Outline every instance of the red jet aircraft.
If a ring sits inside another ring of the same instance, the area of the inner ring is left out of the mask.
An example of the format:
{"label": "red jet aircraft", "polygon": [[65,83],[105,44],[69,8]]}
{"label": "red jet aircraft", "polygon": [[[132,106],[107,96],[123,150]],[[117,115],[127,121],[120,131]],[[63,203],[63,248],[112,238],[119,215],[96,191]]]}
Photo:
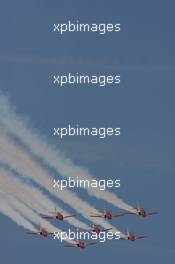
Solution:
{"label": "red jet aircraft", "polygon": [[125,238],[121,237],[120,239],[125,240],[129,240],[133,242],[139,239],[147,238],[147,236],[135,236],[134,234],[127,231],[127,234]]}
{"label": "red jet aircraft", "polygon": [[94,224],[92,224],[90,232],[92,233],[96,233],[98,236],[101,232],[105,232],[108,231],[113,229],[111,228],[101,229],[97,226]]}
{"label": "red jet aircraft", "polygon": [[35,235],[39,235],[43,237],[47,237],[49,235],[53,235],[53,233],[47,231],[45,228],[41,227],[39,231],[37,232],[32,231],[28,231],[27,234]]}
{"label": "red jet aircraft", "polygon": [[54,219],[62,221],[67,218],[73,217],[76,215],[67,215],[65,216],[56,210],[56,207],[54,212],[50,212],[48,213],[52,215],[48,215],[40,214],[41,217],[45,219]]}
{"label": "red jet aircraft", "polygon": [[123,216],[127,213],[125,213],[113,215],[111,211],[107,210],[100,211],[101,213],[101,215],[91,215],[90,217],[104,218],[110,220],[114,218],[114,217],[118,217]]}
{"label": "red jet aircraft", "polygon": [[126,212],[125,214],[137,215],[142,217],[145,218],[145,217],[155,215],[160,213],[158,212],[146,212],[144,208],[137,207],[136,209],[135,207],[136,212],[135,213],[133,212]]}
{"label": "red jet aircraft", "polygon": [[87,243],[83,242],[85,241],[77,240],[74,245],[71,245],[67,244],[69,245],[64,245],[64,247],[78,247],[82,249],[84,249],[89,246],[92,245],[98,244],[95,242]]}

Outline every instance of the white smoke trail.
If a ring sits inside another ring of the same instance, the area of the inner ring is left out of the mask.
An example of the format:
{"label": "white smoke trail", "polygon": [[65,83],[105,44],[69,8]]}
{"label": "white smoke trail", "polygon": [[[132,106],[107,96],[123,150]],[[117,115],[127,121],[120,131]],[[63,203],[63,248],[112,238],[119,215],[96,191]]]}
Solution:
{"label": "white smoke trail", "polygon": [[[40,136],[30,130],[30,129],[15,113],[11,108],[9,102],[5,96],[1,94],[0,97],[0,113],[1,119],[4,125],[13,133],[18,137],[20,141],[27,145],[28,149],[34,154],[38,157],[42,159],[48,166],[54,168],[61,176],[74,178],[76,180],[77,178],[91,181],[94,179],[87,170],[83,168],[72,163],[70,160],[63,157],[58,150],[48,145],[44,139],[42,140]],[[115,194],[108,191],[101,191],[96,188],[95,189],[91,188],[87,188],[88,195],[92,195],[99,199],[102,199],[115,206],[128,211],[135,212],[134,208],[123,201],[119,198]]]}
{"label": "white smoke trail", "polygon": [[[34,196],[29,196],[28,198],[28,193],[26,193],[26,189],[22,190],[20,189],[24,187],[17,178],[14,179],[15,176],[7,170],[3,169],[0,169],[0,184],[1,188],[0,193],[4,195],[6,202],[6,203],[10,204],[10,206],[23,217],[24,215],[24,217],[32,222],[37,225],[40,223],[40,226],[45,227],[47,231],[52,232],[63,232],[59,229],[53,226],[48,222],[44,220],[33,211],[30,207],[32,206],[38,210],[40,207],[40,201],[38,205],[38,201],[34,199]],[[70,240],[66,239],[64,240],[70,243],[74,243],[75,242]],[[42,224],[41,226],[41,222],[42,220]]]}
{"label": "white smoke trail", "polygon": [[12,206],[11,207],[7,200],[1,192],[0,193],[0,211],[1,213],[9,218],[18,225],[28,230],[36,232],[37,230],[34,225],[31,224],[27,219],[22,216],[15,210],[14,210]]}
{"label": "white smoke trail", "polygon": [[[97,210],[91,206],[86,202],[80,199],[72,192],[68,190],[61,191],[59,192],[50,187],[52,183],[52,177],[47,171],[47,170],[42,168],[35,160],[31,158],[29,154],[27,153],[13,142],[9,137],[5,135],[1,131],[0,138],[0,158],[4,163],[8,163],[14,170],[16,170],[25,177],[33,180],[37,182],[41,186],[42,186],[58,198],[62,200],[84,216],[91,221],[93,220],[90,216],[92,213],[99,214]],[[95,218],[93,222],[102,226],[107,229],[110,226],[104,220]],[[114,227],[110,225],[113,229],[113,233],[119,231]]]}
{"label": "white smoke trail", "polygon": [[[42,191],[28,183],[27,184],[23,181],[18,178],[15,177],[15,175],[3,169],[0,169],[0,187],[1,189],[4,185],[8,191],[14,194],[12,195],[16,197],[22,201],[26,201],[24,202],[38,213],[44,212],[46,215],[50,210],[52,208],[58,207],[57,208],[60,213],[62,209],[60,208],[45,195]],[[71,224],[78,228],[87,229],[89,227],[85,224],[74,218],[72,222],[72,220],[68,218],[67,221]],[[68,215],[68,213],[64,211],[64,215]]]}
{"label": "white smoke trail", "polygon": [[[8,210],[8,206],[9,207],[18,214],[18,218],[21,224],[24,227],[30,231],[32,231],[37,232],[38,230],[30,224],[30,225],[26,226],[26,223],[24,226],[24,220],[27,221],[27,220],[31,222],[36,225],[40,225],[40,227],[44,228],[49,232],[53,233],[56,232],[60,233],[64,231],[57,228],[42,218],[30,208],[31,202],[30,204],[28,199],[27,201],[22,199],[22,201],[17,189],[14,194],[11,192],[11,188],[9,188],[9,184],[6,184],[6,182],[1,181],[1,193],[2,201],[4,201],[3,206],[4,207],[0,207],[3,213],[5,211],[3,210]],[[1,170],[1,175],[8,177],[8,173],[6,172]],[[74,243],[73,241],[66,239],[65,241],[70,243]],[[33,199],[30,196],[31,200]],[[28,204],[28,202],[29,203],[29,207]]]}

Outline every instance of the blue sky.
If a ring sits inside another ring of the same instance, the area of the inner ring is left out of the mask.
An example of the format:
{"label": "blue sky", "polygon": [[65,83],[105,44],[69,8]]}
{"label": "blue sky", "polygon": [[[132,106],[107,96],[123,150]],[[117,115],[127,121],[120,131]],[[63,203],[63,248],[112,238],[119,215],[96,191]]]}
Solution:
{"label": "blue sky", "polygon": [[[157,210],[161,212],[160,216],[153,217],[145,220],[131,217],[114,220],[113,224],[125,231],[127,225],[132,231],[148,234],[149,239],[135,243],[123,242],[111,242],[82,252],[78,250],[64,248],[50,239],[31,238],[26,236],[23,230],[6,218],[0,215],[1,229],[0,243],[1,247],[1,259],[3,263],[23,263],[40,262],[44,263],[60,261],[69,262],[73,261],[88,263],[98,260],[102,263],[109,261],[144,263],[152,263],[156,262],[172,264],[175,257],[173,233],[174,229],[174,203],[173,199],[174,185],[175,144],[174,103],[174,74],[175,70],[174,55],[175,38],[174,33],[174,16],[175,2],[170,0],[166,1],[113,1],[78,1],[42,0],[21,1],[0,0],[0,30],[1,34],[0,49],[0,85],[4,91],[8,93],[19,115],[29,118],[32,127],[34,127],[52,143],[60,149],[77,164],[87,167],[97,178],[104,177],[121,177],[122,187],[119,194],[123,199],[133,205],[139,203],[149,209]],[[120,88],[82,87],[66,87],[60,90],[55,88],[52,84],[52,75],[69,71],[93,74],[105,73],[110,74],[121,73],[122,81]],[[83,139],[75,138],[60,140],[51,136],[53,127],[66,126],[70,123],[85,126],[121,126],[123,132],[121,137],[102,140],[89,138]],[[92,34],[65,34],[62,38],[53,32],[53,23],[65,22],[69,19],[92,23],[108,22],[113,23],[121,23],[122,31],[118,34],[111,34],[103,36]],[[103,202],[85,196],[86,199],[97,207],[103,207]]]}

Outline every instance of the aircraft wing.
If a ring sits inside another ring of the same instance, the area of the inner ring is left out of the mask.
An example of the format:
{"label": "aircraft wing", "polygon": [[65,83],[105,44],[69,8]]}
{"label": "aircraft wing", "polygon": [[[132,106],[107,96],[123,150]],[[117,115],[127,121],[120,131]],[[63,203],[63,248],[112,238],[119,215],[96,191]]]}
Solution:
{"label": "aircraft wing", "polygon": [[132,215],[136,215],[136,213],[131,212],[127,212],[123,214],[127,215],[125,214]]}
{"label": "aircraft wing", "polygon": [[55,216],[43,215],[45,214],[40,214],[41,217],[45,219],[53,219],[54,217]]}
{"label": "aircraft wing", "polygon": [[40,233],[38,232],[29,231],[25,233],[28,233],[26,234],[38,235]]}
{"label": "aircraft wing", "polygon": [[107,228],[105,229],[100,230],[103,231],[101,232],[112,230],[112,228]]}
{"label": "aircraft wing", "polygon": [[119,240],[127,240],[127,237],[120,237]]}
{"label": "aircraft wing", "polygon": [[159,212],[148,212],[147,215],[149,216],[157,214],[159,214]]}
{"label": "aircraft wing", "polygon": [[63,217],[65,218],[75,217],[77,215],[68,215],[66,216]]}
{"label": "aircraft wing", "polygon": [[100,215],[92,215],[89,217],[91,217],[104,218],[104,216]]}
{"label": "aircraft wing", "polygon": [[140,239],[147,238],[147,236],[140,236],[136,237],[136,239]]}
{"label": "aircraft wing", "polygon": [[118,214],[112,216],[114,217],[120,217],[125,215],[127,213],[121,213],[123,214]]}
{"label": "aircraft wing", "polygon": [[72,245],[66,244],[68,245],[64,245],[64,247],[76,247],[76,245]]}

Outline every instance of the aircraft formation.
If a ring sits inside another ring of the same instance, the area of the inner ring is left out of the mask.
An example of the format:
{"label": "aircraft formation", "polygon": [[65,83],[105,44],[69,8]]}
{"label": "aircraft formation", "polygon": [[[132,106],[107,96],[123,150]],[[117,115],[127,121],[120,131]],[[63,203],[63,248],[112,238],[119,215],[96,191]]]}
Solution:
{"label": "aircraft formation", "polygon": [[[106,220],[112,220],[113,218],[122,217],[126,215],[135,215],[144,218],[154,215],[158,214],[160,213],[155,211],[151,212],[147,212],[144,208],[136,207],[138,208],[134,208],[136,212],[125,212],[118,214],[113,214],[113,212],[109,210],[101,210],[98,215],[90,215],[90,217],[95,218],[102,218]],[[59,212],[58,212],[55,207],[55,211],[50,212],[46,215],[44,214],[40,214],[40,215],[43,219],[47,219],[51,220],[54,219],[58,221],[63,221],[67,218],[74,217],[77,215],[65,215]],[[96,242],[92,242],[86,243],[85,241],[81,240],[75,240],[73,244],[65,244],[64,247],[77,247],[83,249],[84,249],[92,245],[96,245],[98,243]],[[134,242],[135,241],[141,239],[147,238],[147,236],[143,235],[138,236],[133,233],[132,233],[127,230],[125,237],[120,237],[120,240],[126,240]],[[54,235],[54,233],[52,232],[47,231],[45,228],[41,227],[40,228],[37,232],[29,231],[27,231],[27,234],[34,235],[38,235],[42,237],[47,237],[50,235]],[[98,226],[94,224],[92,224],[88,232],[92,233],[96,233],[98,235],[102,232],[107,232],[113,229],[109,227],[105,229]]]}

